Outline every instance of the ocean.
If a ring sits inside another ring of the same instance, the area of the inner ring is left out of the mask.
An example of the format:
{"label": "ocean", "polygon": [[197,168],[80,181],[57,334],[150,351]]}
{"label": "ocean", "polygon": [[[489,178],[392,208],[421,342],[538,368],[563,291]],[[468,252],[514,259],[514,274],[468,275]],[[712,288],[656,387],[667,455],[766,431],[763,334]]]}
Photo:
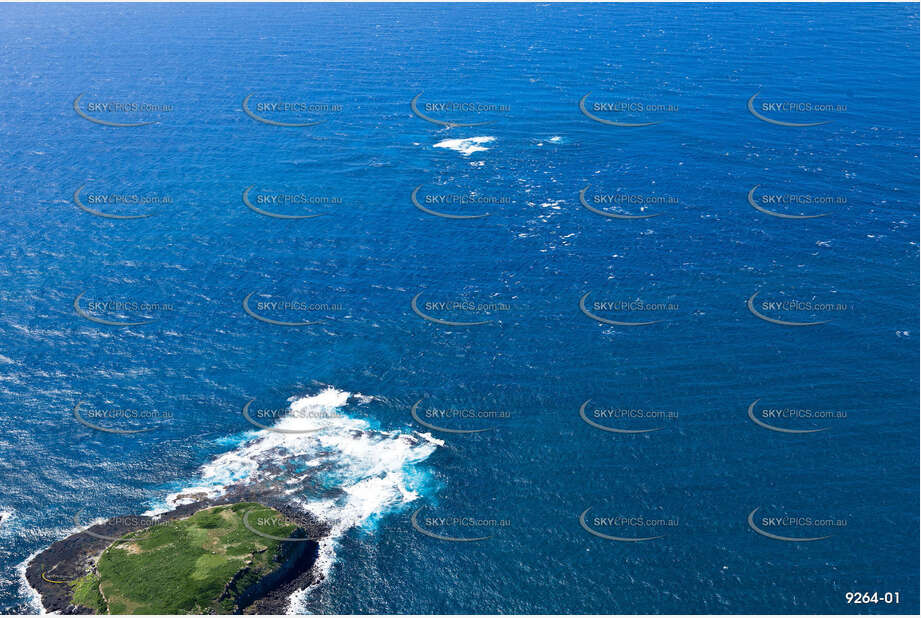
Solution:
{"label": "ocean", "polygon": [[292,597],[289,611],[301,613],[909,613],[919,611],[919,302],[919,25],[917,4],[155,4],[4,4],[0,9],[0,188],[0,414],[0,614],[41,610],[22,573],[29,557],[91,522],[120,514],[164,511],[193,494],[217,495],[231,482],[273,483],[296,505],[331,524],[319,558],[325,581]]}

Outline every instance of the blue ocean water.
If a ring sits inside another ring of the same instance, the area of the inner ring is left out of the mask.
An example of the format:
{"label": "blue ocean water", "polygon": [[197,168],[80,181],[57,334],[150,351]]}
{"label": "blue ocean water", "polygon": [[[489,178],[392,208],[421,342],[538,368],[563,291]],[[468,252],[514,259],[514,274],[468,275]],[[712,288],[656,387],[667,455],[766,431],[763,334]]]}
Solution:
{"label": "blue ocean water", "polygon": [[[315,613],[918,613],[918,8],[917,4],[535,5],[4,5],[0,10],[0,187],[0,411],[0,613],[29,613],[38,608],[20,573],[25,559],[76,529],[75,521],[166,508],[183,491],[215,492],[230,482],[293,482],[291,500],[332,522],[336,535],[324,552],[327,580],[293,599],[293,610]],[[256,411],[290,409],[289,417],[252,416],[264,425],[303,421],[320,431],[284,435],[254,427],[240,411],[249,400]],[[110,433],[79,423],[73,410],[80,402],[84,410],[143,410],[147,418],[82,417],[99,426],[143,433]],[[848,604],[847,592],[899,593],[900,604]],[[829,418],[774,416],[761,410],[831,410]],[[791,220],[757,211],[747,199],[779,214],[828,216]],[[757,318],[747,306],[772,319],[823,324],[793,327]],[[591,212],[579,200],[605,213],[657,216],[625,220]],[[151,322],[124,327],[87,320],[75,308],[98,320]],[[594,536],[579,523],[606,536],[656,539],[631,543]],[[80,116],[92,118],[146,126],[106,127]]]}

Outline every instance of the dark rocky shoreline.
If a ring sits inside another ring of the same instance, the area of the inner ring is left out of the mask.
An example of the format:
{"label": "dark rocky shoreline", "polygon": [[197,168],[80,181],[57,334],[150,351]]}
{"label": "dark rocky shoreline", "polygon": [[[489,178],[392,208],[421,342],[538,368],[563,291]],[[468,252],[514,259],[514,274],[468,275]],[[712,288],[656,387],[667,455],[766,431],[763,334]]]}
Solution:
{"label": "dark rocky shoreline", "polygon": [[288,552],[289,558],[271,580],[261,582],[258,588],[246,592],[244,606],[239,613],[284,614],[291,594],[318,582],[320,577],[313,570],[318,553],[319,545],[316,539],[322,539],[328,532],[325,526],[311,517],[268,495],[260,495],[249,492],[234,492],[215,499],[199,499],[194,503],[178,506],[173,510],[153,517],[135,516],[117,516],[56,542],[30,560],[25,573],[28,583],[40,596],[45,611],[66,614],[94,614],[90,608],[71,604],[71,588],[65,582],[84,576],[92,570],[100,554],[112,543],[111,539],[164,522],[188,517],[200,510],[215,506],[252,501],[274,508],[286,517],[297,522],[302,533],[313,540],[292,543],[299,547]]}

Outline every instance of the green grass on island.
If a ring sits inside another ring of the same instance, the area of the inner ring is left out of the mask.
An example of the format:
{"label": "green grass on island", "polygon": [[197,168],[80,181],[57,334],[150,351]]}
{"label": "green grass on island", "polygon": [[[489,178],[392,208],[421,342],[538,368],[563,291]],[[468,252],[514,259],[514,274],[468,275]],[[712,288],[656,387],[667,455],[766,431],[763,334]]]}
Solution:
{"label": "green grass on island", "polygon": [[[165,522],[124,536],[107,548],[100,557],[95,571],[69,583],[73,593],[73,602],[103,614],[135,614],[234,613],[236,600],[235,595],[279,568],[283,561],[282,542],[253,532],[244,525],[243,516],[249,510],[247,521],[250,527],[268,536],[286,538],[297,528],[275,510],[255,503],[241,503],[204,509],[184,519]],[[226,585],[236,577],[231,593],[225,593]]]}

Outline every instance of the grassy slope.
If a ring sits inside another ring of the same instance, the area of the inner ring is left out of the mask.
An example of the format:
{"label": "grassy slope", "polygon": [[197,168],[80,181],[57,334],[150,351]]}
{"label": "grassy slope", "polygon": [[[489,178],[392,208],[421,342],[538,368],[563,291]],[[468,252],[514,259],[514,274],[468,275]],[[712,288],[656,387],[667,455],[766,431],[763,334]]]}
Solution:
{"label": "grassy slope", "polygon": [[[278,512],[253,502],[205,509],[185,519],[168,522],[128,535],[105,550],[97,565],[97,575],[92,574],[73,582],[74,600],[85,606],[115,614],[227,613],[232,611],[232,599],[220,605],[216,602],[228,581],[247,564],[255,571],[237,586],[238,591],[277,568],[281,542],[257,535],[243,527],[243,514],[252,508],[248,521],[251,526],[265,534],[284,537],[295,531],[295,526],[284,523]],[[260,518],[277,520],[267,523]]]}
{"label": "grassy slope", "polygon": [[106,604],[99,590],[99,580],[95,573],[91,573],[70,583],[73,593],[73,599],[74,603],[87,607],[98,613],[105,613],[106,609]]}

